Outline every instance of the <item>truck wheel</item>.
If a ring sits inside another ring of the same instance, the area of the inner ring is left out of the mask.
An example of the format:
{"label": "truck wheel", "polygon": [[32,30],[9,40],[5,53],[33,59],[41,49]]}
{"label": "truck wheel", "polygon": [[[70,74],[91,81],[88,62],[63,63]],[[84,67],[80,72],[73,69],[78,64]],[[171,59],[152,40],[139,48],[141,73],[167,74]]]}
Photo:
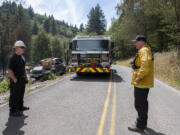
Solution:
{"label": "truck wheel", "polygon": [[82,76],[82,73],[76,73],[77,76]]}

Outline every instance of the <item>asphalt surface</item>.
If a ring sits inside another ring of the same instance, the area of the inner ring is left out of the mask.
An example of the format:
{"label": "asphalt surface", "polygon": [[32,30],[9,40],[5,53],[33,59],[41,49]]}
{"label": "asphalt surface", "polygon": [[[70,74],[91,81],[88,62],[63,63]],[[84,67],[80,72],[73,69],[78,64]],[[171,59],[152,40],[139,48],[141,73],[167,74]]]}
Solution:
{"label": "asphalt surface", "polygon": [[[72,75],[51,86],[42,89],[26,97],[25,98],[25,104],[31,108],[29,111],[25,112],[23,117],[17,118],[9,117],[8,104],[0,108],[0,134],[5,135],[77,135],[137,135],[140,133],[135,133],[128,131],[127,127],[134,123],[137,114],[134,108],[133,86],[130,85],[132,70],[128,68],[120,66],[113,66],[113,71],[112,76],[103,76],[101,75],[77,77],[76,75]],[[157,80],[155,82],[155,88],[151,89],[149,96],[149,113],[148,134],[153,135],[180,135],[180,92]]]}

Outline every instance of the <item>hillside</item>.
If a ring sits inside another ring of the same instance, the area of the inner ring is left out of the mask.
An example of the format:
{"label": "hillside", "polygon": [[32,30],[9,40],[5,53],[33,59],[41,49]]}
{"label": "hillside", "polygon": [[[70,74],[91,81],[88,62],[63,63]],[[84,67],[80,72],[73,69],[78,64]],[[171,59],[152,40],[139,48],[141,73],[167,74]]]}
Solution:
{"label": "hillside", "polygon": [[[4,39],[0,41],[0,69],[5,69],[9,57],[12,53],[12,47],[14,43],[16,40],[20,40],[24,41],[27,47],[26,50],[25,55],[28,62],[29,63],[34,63],[38,62],[38,60],[48,57],[60,57],[64,58],[68,50],[68,46],[69,40],[70,40],[76,35],[79,30],[76,26],[69,25],[69,24],[64,21],[56,20],[53,16],[42,15],[35,13],[31,6],[27,9],[22,6],[24,5],[18,4],[14,3],[16,2],[4,1],[0,7],[0,39]],[[37,54],[39,50],[37,50],[37,46],[41,46],[40,47],[39,49],[43,52],[47,51],[46,50],[42,50],[43,46],[47,46],[47,49],[51,52],[47,55],[43,55],[37,59],[37,57],[35,61],[33,54]],[[37,42],[36,43],[36,39],[40,39],[40,37],[46,38],[46,40],[45,39],[41,39],[41,41]],[[42,42],[42,41],[46,41],[46,42]]]}

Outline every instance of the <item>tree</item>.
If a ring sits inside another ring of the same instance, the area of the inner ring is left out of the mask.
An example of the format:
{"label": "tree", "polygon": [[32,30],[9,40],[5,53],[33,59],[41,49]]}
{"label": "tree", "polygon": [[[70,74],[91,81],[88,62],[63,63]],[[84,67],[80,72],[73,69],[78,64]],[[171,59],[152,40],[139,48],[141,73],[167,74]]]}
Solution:
{"label": "tree", "polygon": [[176,16],[177,28],[177,43],[178,55],[178,59],[180,59],[180,1],[178,0],[173,0],[173,2],[175,9]]}
{"label": "tree", "polygon": [[45,31],[48,33],[50,32],[50,19],[49,18],[44,21],[44,25],[43,26]]}
{"label": "tree", "polygon": [[[10,25],[11,27],[10,17],[10,13],[11,12],[7,11],[2,14],[0,14],[0,63],[1,65],[3,70],[3,74],[5,74],[5,71],[8,59],[7,60],[9,51],[8,47],[9,49],[10,39],[11,28]],[[1,10],[2,12],[2,9]]]}
{"label": "tree", "polygon": [[31,19],[34,17],[34,11],[32,7],[31,6],[28,8],[28,12]]}
{"label": "tree", "polygon": [[88,33],[97,33],[99,35],[103,35],[106,29],[106,22],[104,14],[99,5],[98,3],[97,6],[94,8],[92,8],[88,16],[88,20],[87,29]]}
{"label": "tree", "polygon": [[15,2],[5,1],[0,9],[0,32],[0,47],[1,63],[3,67],[3,69],[5,69],[7,64],[8,59],[12,51],[12,47],[15,41],[18,40],[23,40],[25,43],[27,47],[25,55],[28,61],[30,60],[31,38],[29,26],[30,28],[30,26],[28,22],[29,20],[21,4],[17,5],[16,4]]}
{"label": "tree", "polygon": [[[118,19],[112,22],[112,25],[109,31],[109,33],[114,41],[116,45],[115,46],[115,57],[120,59],[121,58],[129,57],[133,56],[135,52],[135,48],[133,48],[131,40],[135,38],[137,34],[142,34],[146,36],[148,40],[148,44],[152,47],[152,51],[157,52],[167,51],[176,47],[177,28],[176,27],[176,15],[174,11],[174,8],[170,0],[161,0],[163,1],[155,0],[148,1],[144,0],[124,0],[122,3],[117,6]],[[129,49],[124,49],[127,48]],[[129,55],[124,55],[127,54]]]}
{"label": "tree", "polygon": [[79,31],[82,32],[83,32],[84,28],[84,24],[82,23],[81,22]]}
{"label": "tree", "polygon": [[55,38],[53,38],[51,42],[52,50],[52,56],[55,57],[62,58],[63,54],[63,50],[62,43],[56,36]]}
{"label": "tree", "polygon": [[39,30],[38,25],[37,27],[37,22],[35,20],[32,28],[32,34],[37,35]]}
{"label": "tree", "polygon": [[[22,3],[24,3],[23,0],[5,0],[1,3],[0,8],[0,69],[4,68],[3,69],[5,73],[7,65],[7,64],[9,56],[12,54],[13,50],[12,48],[16,40],[20,40],[24,41],[27,47],[25,50],[25,56],[27,61],[31,63],[32,57],[37,62],[42,58],[46,56],[51,58],[52,54],[51,49],[48,44],[47,50],[49,51],[44,53],[43,50],[40,54],[44,54],[40,58],[39,53],[39,51],[34,51],[38,48],[34,49],[37,43],[40,43],[36,40],[38,36],[39,38],[42,37],[42,33],[41,31],[41,36],[40,37],[39,36],[38,31],[44,28],[45,40],[46,41],[50,40],[52,41],[53,39],[53,44],[57,43],[58,45],[60,41],[60,48],[61,47],[63,51],[65,49],[62,47],[65,40],[70,39],[76,35],[78,30],[76,26],[71,26],[67,23],[68,22],[55,20],[53,16],[49,16],[49,17],[43,15],[37,14],[35,14],[32,7],[27,8],[23,8]],[[54,36],[59,40],[54,41]],[[58,51],[52,55],[58,54]],[[55,49],[54,49],[54,53],[57,50]],[[38,59],[37,61],[36,56],[36,54]],[[41,47],[39,49],[41,52]],[[57,47],[53,47],[58,48],[59,46]],[[56,55],[59,56],[60,58],[60,55]],[[47,37],[48,40],[46,40]],[[32,42],[32,47],[31,45]]]}
{"label": "tree", "polygon": [[30,26],[30,22],[28,18],[27,14],[25,14],[24,10],[21,4],[18,7],[17,12],[15,16],[15,19],[16,25],[12,34],[13,34],[13,36],[14,42],[18,40],[22,40],[26,45],[25,56],[28,62],[29,61],[31,60],[31,35]]}
{"label": "tree", "polygon": [[49,46],[50,42],[50,41],[48,37],[49,36],[47,36],[45,31],[41,31],[35,39],[33,44],[32,53],[32,58],[34,63],[38,63],[40,60],[51,57],[52,56],[51,54],[51,50]]}
{"label": "tree", "polygon": [[56,35],[57,33],[57,29],[55,20],[53,16],[51,18],[51,31],[52,35]]}

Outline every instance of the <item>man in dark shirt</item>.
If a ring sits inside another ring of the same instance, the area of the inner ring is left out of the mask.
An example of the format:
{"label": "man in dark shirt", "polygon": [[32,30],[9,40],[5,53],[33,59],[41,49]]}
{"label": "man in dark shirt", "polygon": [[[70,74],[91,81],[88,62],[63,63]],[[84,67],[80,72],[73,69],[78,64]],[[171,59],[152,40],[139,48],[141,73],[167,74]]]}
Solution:
{"label": "man in dark shirt", "polygon": [[8,73],[10,77],[10,97],[9,102],[10,112],[10,116],[22,116],[23,114],[22,112],[30,109],[27,107],[23,106],[23,101],[25,90],[25,85],[28,81],[28,80],[25,68],[25,63],[26,63],[25,59],[23,55],[25,47],[26,47],[23,41],[17,41],[14,46],[15,52],[11,57],[9,60],[8,65]]}

